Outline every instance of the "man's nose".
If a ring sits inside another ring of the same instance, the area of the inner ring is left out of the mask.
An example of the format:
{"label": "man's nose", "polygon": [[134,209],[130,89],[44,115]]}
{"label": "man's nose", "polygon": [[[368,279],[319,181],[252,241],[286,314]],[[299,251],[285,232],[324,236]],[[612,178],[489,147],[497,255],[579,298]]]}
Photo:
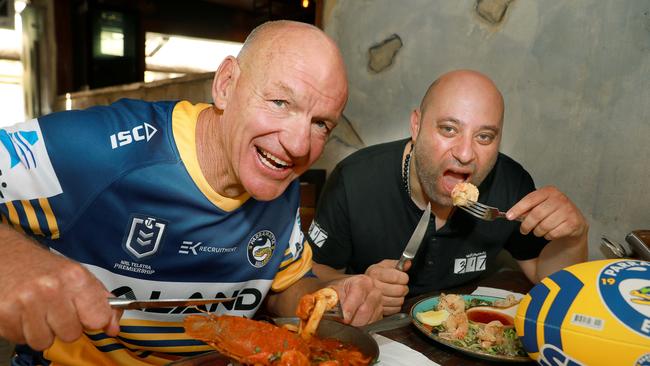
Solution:
{"label": "man's nose", "polygon": [[290,155],[294,158],[306,157],[310,153],[311,139],[311,121],[309,118],[301,117],[292,120],[287,125],[281,136],[280,141],[283,146]]}
{"label": "man's nose", "polygon": [[473,143],[471,136],[469,137],[464,137],[458,141],[458,142],[452,149],[452,153],[455,158],[462,164],[467,164],[471,163],[474,159],[476,155],[475,154]]}

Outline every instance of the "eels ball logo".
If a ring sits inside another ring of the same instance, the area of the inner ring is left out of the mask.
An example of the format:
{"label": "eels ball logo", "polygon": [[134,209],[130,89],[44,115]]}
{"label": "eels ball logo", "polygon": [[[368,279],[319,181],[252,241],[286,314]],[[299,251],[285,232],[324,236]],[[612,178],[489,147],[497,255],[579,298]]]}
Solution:
{"label": "eels ball logo", "polygon": [[617,319],[639,335],[650,338],[650,262],[628,260],[612,263],[604,267],[600,274],[598,281],[600,294],[609,310]]}
{"label": "eels ball logo", "polygon": [[256,233],[249,241],[247,247],[247,257],[250,264],[256,268],[260,268],[267,264],[271,258],[275,249],[276,240],[274,235],[271,231],[263,230]]}

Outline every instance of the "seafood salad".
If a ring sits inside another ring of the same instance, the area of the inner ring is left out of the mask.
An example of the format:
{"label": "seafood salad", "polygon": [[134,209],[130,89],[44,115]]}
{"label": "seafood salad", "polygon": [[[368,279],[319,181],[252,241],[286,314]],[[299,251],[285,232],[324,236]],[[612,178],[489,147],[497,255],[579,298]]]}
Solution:
{"label": "seafood salad", "polygon": [[513,357],[527,356],[513,326],[506,321],[492,320],[485,323],[469,320],[467,310],[471,308],[488,306],[500,308],[506,308],[517,304],[518,300],[510,296],[504,300],[492,302],[477,299],[465,300],[463,296],[452,294],[442,294],[439,298],[436,308],[416,315],[418,320],[431,328],[432,333],[437,333],[438,337],[451,342],[457,346],[470,350],[493,355]]}

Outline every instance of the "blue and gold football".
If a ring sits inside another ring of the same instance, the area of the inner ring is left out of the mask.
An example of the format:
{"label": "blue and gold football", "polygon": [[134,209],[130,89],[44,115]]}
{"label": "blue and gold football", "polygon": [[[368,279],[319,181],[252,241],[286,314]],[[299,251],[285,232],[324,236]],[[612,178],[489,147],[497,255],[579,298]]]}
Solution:
{"label": "blue and gold football", "polygon": [[650,262],[637,260],[599,260],[570,266],[547,277],[534,287],[521,301],[515,320],[517,333],[529,355],[541,365],[546,366],[564,365],[569,366],[627,365],[632,366],[650,366]]}

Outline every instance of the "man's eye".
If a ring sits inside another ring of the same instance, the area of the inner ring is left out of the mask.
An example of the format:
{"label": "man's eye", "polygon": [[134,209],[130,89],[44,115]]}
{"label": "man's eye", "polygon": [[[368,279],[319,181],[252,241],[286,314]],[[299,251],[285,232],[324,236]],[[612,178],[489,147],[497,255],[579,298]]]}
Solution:
{"label": "man's eye", "polygon": [[272,100],[272,103],[278,107],[285,107],[287,103],[285,100],[279,100],[275,99],[277,100]]}
{"label": "man's eye", "polygon": [[329,133],[331,130],[328,126],[326,122],[324,121],[315,121],[314,123],[318,128],[323,129],[327,132]]}
{"label": "man's eye", "polygon": [[479,143],[486,144],[488,144],[492,142],[495,138],[493,135],[489,134],[479,134],[478,137]]}
{"label": "man's eye", "polygon": [[451,126],[439,126],[439,129],[442,134],[446,136],[449,136],[455,134],[456,130],[456,128]]}

